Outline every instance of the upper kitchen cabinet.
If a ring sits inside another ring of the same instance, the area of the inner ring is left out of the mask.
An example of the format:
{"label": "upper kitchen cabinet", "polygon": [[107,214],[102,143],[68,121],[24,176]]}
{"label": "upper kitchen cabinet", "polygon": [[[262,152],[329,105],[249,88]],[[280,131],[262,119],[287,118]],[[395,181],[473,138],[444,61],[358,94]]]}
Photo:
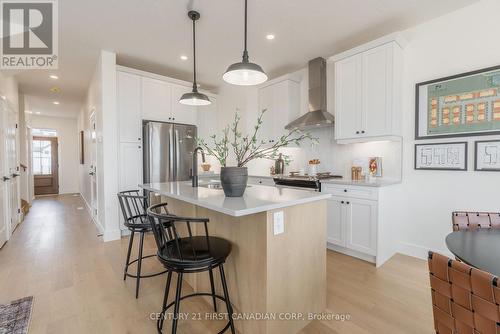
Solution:
{"label": "upper kitchen cabinet", "polygon": [[137,75],[119,71],[117,74],[117,99],[119,131],[120,142],[136,143],[141,141],[141,77]]}
{"label": "upper kitchen cabinet", "polygon": [[263,109],[267,109],[264,115],[262,127],[260,131],[259,139],[264,141],[272,145],[282,134],[286,133],[285,126],[290,122],[299,116],[300,106],[300,83],[289,79],[267,85],[259,89],[259,114]]}
{"label": "upper kitchen cabinet", "polygon": [[392,37],[392,40],[386,37],[330,58],[330,63],[334,63],[334,95],[335,117],[335,138],[340,142],[358,142],[385,139],[400,136],[401,126],[400,110],[401,102],[401,95],[400,91],[402,70],[402,43]]}
{"label": "upper kitchen cabinet", "polygon": [[[171,114],[169,116],[173,122],[177,123],[193,125],[197,125],[197,107],[186,105],[179,103],[179,101],[183,94],[191,92],[192,89],[189,87],[172,84],[171,89],[171,97],[172,95],[171,104]],[[199,107],[200,112],[203,112],[204,105]]]}
{"label": "upper kitchen cabinet", "polygon": [[142,118],[146,120],[165,121],[172,121],[172,103],[171,84],[161,80],[144,77],[142,77]]}

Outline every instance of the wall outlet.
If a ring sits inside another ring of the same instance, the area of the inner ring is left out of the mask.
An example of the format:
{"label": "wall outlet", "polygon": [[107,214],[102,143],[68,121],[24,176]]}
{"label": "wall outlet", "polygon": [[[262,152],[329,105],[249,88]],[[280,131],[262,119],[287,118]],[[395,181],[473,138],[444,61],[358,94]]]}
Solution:
{"label": "wall outlet", "polygon": [[280,211],[273,213],[273,225],[274,235],[278,235],[284,233],[284,213],[283,211]]}

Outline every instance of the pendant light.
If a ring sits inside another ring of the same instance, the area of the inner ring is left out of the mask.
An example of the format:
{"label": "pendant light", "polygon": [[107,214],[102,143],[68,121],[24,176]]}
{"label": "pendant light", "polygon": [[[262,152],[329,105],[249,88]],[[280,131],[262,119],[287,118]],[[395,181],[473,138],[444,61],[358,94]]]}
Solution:
{"label": "pendant light", "polygon": [[243,53],[242,62],[231,64],[226,71],[223,76],[223,80],[231,84],[246,86],[257,85],[267,81],[268,77],[261,67],[257,64],[249,62],[249,58],[247,48],[247,0],[245,0],[244,41],[244,49]]}
{"label": "pendant light", "polygon": [[196,77],[196,42],[195,27],[195,23],[200,17],[199,12],[195,11],[188,11],[188,17],[192,20],[193,26],[193,85],[192,92],[187,93],[183,94],[179,101],[179,103],[186,105],[197,106],[202,106],[211,104],[211,102],[207,95],[202,93],[198,92]]}

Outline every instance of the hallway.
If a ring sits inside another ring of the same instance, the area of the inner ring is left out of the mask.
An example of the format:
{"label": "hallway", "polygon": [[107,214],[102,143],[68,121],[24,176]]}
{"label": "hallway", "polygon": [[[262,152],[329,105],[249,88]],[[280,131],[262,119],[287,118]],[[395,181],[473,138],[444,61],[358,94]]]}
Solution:
{"label": "hallway", "polygon": [[[129,278],[124,284],[122,277],[128,239],[105,243],[97,235],[97,231],[79,195],[61,195],[37,198],[24,222],[19,225],[12,238],[0,251],[0,304],[26,296],[34,295],[34,303],[30,334],[129,333],[156,333],[155,322],[149,319],[151,313],[159,311],[163,292],[165,276],[142,280],[139,299],[134,298],[135,281]],[[300,334],[377,333],[432,333],[432,314],[426,262],[398,254],[378,271],[369,263],[329,251],[327,259],[328,287],[328,313],[333,312],[350,316],[346,321],[325,320],[312,322]],[[214,333],[224,325],[213,320],[179,321],[179,333],[201,334]],[[183,300],[181,311],[205,314],[212,311],[210,305],[200,299]],[[161,267],[154,257],[143,263],[144,271],[160,270]],[[150,237],[145,244],[145,253],[154,253],[154,240]],[[189,292],[189,286],[184,283],[185,293]]]}

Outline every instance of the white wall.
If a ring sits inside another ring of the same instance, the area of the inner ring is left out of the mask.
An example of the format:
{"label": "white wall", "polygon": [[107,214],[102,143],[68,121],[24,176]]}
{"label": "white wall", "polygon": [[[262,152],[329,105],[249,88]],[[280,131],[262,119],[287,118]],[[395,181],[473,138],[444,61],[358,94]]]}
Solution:
{"label": "white wall", "polygon": [[[451,230],[451,211],[456,210],[471,210],[500,211],[500,204],[498,193],[500,185],[500,173],[488,172],[417,171],[413,169],[414,157],[414,91],[416,83],[496,65],[500,65],[500,44],[494,42],[499,31],[498,18],[500,11],[500,0],[485,0],[403,32],[409,43],[405,51],[405,69],[403,114],[404,148],[404,172],[402,188],[398,203],[394,203],[394,209],[398,212],[401,224],[404,224],[401,249],[408,254],[424,257],[429,249],[446,252],[445,237]],[[469,169],[473,169],[474,140],[484,140],[498,137],[488,137],[465,138],[469,143]],[[445,142],[449,140],[418,141],[420,142]],[[463,141],[464,137],[451,140]]]}
{"label": "white wall", "polygon": [[[118,191],[118,145],[116,95],[116,54],[108,51],[102,50],[88,89],[84,110],[79,115],[78,128],[86,130],[86,143],[88,144],[89,127],[88,118],[94,111],[96,122],[97,150],[96,164],[97,176],[97,226],[103,233],[103,241],[108,241],[120,239],[121,233],[119,226],[119,209],[116,195]],[[85,164],[79,168],[79,183],[89,185],[90,181],[88,170],[89,165]],[[90,188],[84,187],[82,195],[90,204]]]}
{"label": "white wall", "polygon": [[32,128],[49,129],[53,129],[57,131],[58,143],[59,180],[59,194],[75,193],[79,193],[78,172],[79,157],[78,155],[79,151],[78,146],[77,120],[73,118],[53,117],[48,117],[36,115],[32,115],[30,124]]}

